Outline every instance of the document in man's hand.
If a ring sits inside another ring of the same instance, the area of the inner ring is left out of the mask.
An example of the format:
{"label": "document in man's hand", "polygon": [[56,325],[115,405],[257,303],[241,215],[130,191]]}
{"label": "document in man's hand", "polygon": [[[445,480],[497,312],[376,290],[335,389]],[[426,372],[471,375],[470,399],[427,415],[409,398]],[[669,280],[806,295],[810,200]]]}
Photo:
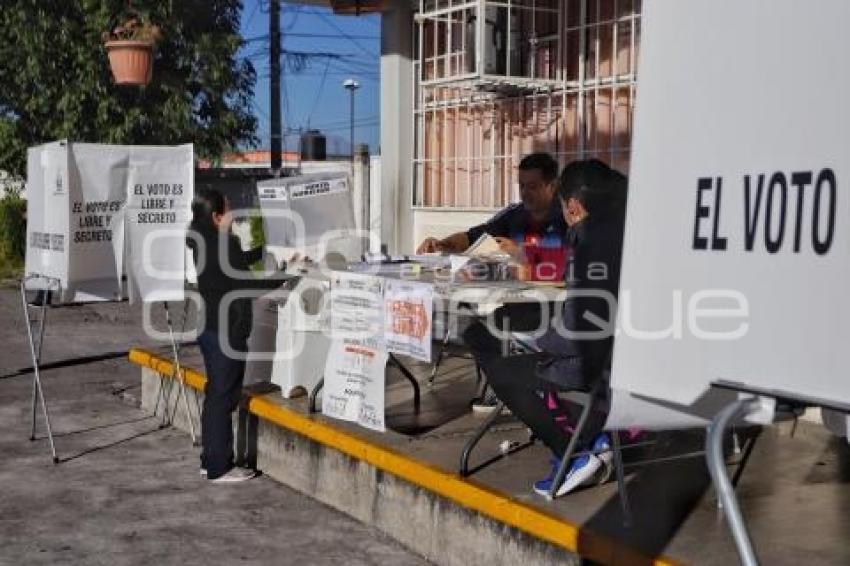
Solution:
{"label": "document in man's hand", "polygon": [[463,254],[465,256],[478,259],[509,259],[509,255],[502,251],[498,242],[495,238],[484,232]]}

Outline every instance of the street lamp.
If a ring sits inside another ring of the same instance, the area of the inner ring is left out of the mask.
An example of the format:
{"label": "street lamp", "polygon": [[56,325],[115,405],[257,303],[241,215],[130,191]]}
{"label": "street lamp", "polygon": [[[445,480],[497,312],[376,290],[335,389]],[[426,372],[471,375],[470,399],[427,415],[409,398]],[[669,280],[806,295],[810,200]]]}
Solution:
{"label": "street lamp", "polygon": [[354,110],[355,94],[356,90],[360,88],[360,84],[356,80],[349,78],[343,82],[343,87],[350,92],[350,142],[351,162],[353,166],[354,160]]}

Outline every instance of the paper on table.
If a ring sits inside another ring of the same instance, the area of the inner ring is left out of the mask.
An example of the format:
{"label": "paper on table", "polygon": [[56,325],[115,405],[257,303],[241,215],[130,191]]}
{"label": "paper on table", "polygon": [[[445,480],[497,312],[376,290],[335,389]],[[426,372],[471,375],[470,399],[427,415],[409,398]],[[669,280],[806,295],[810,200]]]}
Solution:
{"label": "paper on table", "polygon": [[506,256],[505,252],[503,252],[497,240],[489,234],[483,233],[462,255],[472,258],[491,258],[494,256]]}
{"label": "paper on table", "polygon": [[451,255],[449,259],[450,259],[450,265],[451,273],[454,274],[465,266],[472,258],[468,256],[462,255]]}

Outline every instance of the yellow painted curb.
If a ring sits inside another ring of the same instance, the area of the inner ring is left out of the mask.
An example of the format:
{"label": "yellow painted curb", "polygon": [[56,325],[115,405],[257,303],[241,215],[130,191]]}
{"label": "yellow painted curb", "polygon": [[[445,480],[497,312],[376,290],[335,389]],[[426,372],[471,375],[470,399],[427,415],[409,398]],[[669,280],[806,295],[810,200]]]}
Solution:
{"label": "yellow painted curb", "polygon": [[[658,566],[672,566],[681,563],[666,557],[650,557],[608,536],[592,532],[545,511],[515,500],[486,486],[427,464],[333,427],[326,423],[274,403],[261,396],[255,396],[249,401],[248,410],[256,416],[355,458],[492,519],[515,528],[586,558],[606,564],[642,564]],[[173,378],[174,368],[172,362],[144,350],[133,348],[129,354],[129,361]],[[181,368],[185,381],[192,388],[203,390],[206,380],[204,375],[190,368]]]}

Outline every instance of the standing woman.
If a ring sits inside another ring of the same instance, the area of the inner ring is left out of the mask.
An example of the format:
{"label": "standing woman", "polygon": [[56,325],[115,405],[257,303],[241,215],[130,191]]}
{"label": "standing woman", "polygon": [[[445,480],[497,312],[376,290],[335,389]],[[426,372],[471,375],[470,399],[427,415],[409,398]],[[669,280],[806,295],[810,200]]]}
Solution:
{"label": "standing woman", "polygon": [[252,327],[252,291],[273,289],[285,283],[281,273],[266,279],[255,278],[250,272],[249,266],[262,258],[263,250],[261,246],[244,253],[239,240],[231,231],[232,215],[228,201],[220,192],[207,189],[198,189],[192,204],[192,219],[187,244],[192,251],[198,275],[198,287],[203,303],[204,322],[198,340],[203,356],[207,379],[201,422],[202,434],[201,474],[216,483],[228,483],[245,481],[255,476],[255,472],[234,466],[232,416],[240,401],[247,353],[247,339]]}

